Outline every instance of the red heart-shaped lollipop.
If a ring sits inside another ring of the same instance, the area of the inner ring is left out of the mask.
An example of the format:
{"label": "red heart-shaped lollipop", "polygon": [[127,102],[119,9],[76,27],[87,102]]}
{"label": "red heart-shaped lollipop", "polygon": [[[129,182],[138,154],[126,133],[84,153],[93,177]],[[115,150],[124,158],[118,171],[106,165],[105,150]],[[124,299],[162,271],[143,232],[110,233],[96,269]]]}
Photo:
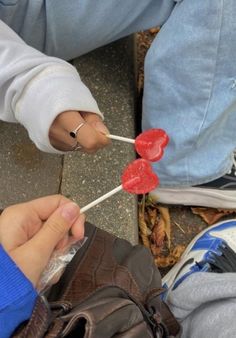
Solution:
{"label": "red heart-shaped lollipop", "polygon": [[169,142],[169,138],[165,131],[161,129],[150,129],[143,132],[138,136],[136,137],[135,142],[135,146],[136,150],[141,157],[147,160],[154,162],[160,160],[163,155],[163,150]]}
{"label": "red heart-shaped lollipop", "polygon": [[130,193],[137,194],[144,194],[156,188],[159,183],[159,180],[157,176],[153,171],[151,165],[147,160],[143,159],[137,159],[130,163],[125,169],[121,177],[122,186],[124,190]]}

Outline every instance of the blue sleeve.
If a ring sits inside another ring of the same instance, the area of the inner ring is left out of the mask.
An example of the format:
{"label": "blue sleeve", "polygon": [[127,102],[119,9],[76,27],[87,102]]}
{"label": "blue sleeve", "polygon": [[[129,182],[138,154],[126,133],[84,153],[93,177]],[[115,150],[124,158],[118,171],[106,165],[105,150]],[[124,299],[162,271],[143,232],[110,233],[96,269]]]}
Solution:
{"label": "blue sleeve", "polygon": [[29,280],[25,276],[10,257],[7,254],[4,250],[0,244],[0,338],[9,338],[19,324],[30,318],[37,296],[37,292]]}

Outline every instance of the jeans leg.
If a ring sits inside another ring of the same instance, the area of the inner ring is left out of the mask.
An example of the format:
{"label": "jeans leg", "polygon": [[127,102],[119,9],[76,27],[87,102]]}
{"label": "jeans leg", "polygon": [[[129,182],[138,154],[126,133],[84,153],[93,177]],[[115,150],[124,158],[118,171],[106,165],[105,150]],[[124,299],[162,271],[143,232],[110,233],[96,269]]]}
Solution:
{"label": "jeans leg", "polygon": [[226,173],[232,167],[232,153],[236,145],[236,33],[236,0],[179,0],[167,21],[163,26],[152,45],[145,60],[145,80],[143,110],[143,129],[158,127],[165,129],[171,138],[162,161],[153,165],[159,177],[162,187],[174,187],[195,185],[207,182],[217,178]]}

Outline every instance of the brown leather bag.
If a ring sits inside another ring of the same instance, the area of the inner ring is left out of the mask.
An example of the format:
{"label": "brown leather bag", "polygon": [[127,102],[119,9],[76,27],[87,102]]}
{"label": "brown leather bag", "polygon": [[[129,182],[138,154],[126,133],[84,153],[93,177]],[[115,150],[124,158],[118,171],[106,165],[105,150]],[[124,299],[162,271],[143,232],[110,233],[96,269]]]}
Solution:
{"label": "brown leather bag", "polygon": [[29,322],[21,326],[12,337],[25,338],[39,338],[43,337],[52,338],[58,337],[77,338],[108,338],[112,337],[121,338],[147,338],[180,337],[180,327],[165,303],[161,301],[160,295],[163,291],[161,284],[161,276],[148,249],[140,245],[132,246],[129,242],[118,238],[86,222],[85,235],[89,238],[74,257],[57,284],[53,286],[48,294],[38,299],[31,318]]}

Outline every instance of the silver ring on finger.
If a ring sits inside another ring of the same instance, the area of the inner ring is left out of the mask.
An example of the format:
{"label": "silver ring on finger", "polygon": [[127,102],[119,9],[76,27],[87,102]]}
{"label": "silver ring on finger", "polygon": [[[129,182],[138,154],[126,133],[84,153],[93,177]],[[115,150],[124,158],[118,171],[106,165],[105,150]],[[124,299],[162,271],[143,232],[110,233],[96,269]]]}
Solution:
{"label": "silver ring on finger", "polygon": [[82,128],[85,123],[86,122],[83,122],[81,123],[73,130],[69,132],[69,133],[72,138],[76,138],[77,136],[78,131]]}

